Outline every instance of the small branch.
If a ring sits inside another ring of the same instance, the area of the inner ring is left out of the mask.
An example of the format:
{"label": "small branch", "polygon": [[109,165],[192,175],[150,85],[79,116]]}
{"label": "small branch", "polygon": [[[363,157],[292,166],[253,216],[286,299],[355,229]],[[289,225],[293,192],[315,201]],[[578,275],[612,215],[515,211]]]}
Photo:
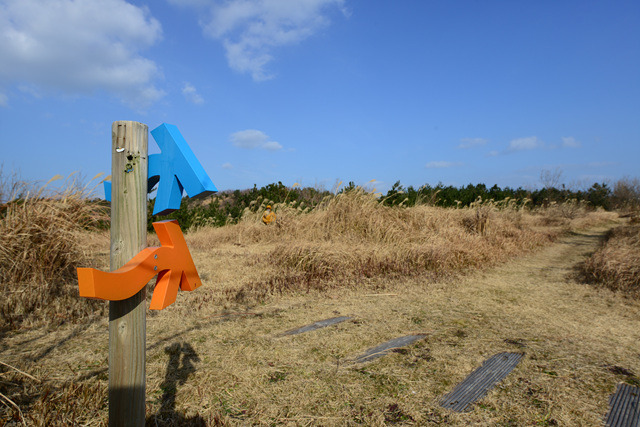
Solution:
{"label": "small branch", "polygon": [[2,365],[12,369],[34,380],[35,381],[39,382],[41,381],[31,375],[13,366],[8,364],[1,361],[0,360],[0,365]]}
{"label": "small branch", "polygon": [[244,312],[230,312],[232,313],[227,313],[217,314],[203,317],[205,318],[203,319],[216,318],[220,318],[236,316],[260,316],[261,314],[262,313]]}
{"label": "small branch", "polygon": [[[6,396],[4,394],[0,393],[0,398],[1,398],[13,406],[19,413],[22,422],[25,427],[27,425],[24,419],[24,416],[21,410],[18,405]],[[8,405],[7,405],[7,406],[11,407]]]}

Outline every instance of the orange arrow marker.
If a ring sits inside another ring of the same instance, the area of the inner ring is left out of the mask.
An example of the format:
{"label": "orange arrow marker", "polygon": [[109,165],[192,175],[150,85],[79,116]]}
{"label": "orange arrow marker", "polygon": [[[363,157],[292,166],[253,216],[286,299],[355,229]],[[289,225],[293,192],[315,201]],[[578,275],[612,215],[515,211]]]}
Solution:
{"label": "orange arrow marker", "polygon": [[144,249],[122,267],[112,272],[106,272],[91,268],[77,268],[80,297],[94,298],[114,301],[126,299],[136,294],[158,273],[158,277],[149,308],[160,311],[175,302],[177,295],[178,289],[192,291],[202,284],[180,228],[176,219],[152,223],[161,243],[161,247],[151,247]]}

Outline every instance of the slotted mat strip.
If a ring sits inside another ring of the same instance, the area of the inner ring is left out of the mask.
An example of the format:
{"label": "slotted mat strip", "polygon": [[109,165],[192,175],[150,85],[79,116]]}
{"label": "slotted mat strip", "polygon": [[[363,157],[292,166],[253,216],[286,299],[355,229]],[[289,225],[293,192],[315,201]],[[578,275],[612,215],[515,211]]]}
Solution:
{"label": "slotted mat strip", "polygon": [[605,422],[606,426],[613,427],[635,427],[640,426],[640,411],[639,407],[640,401],[640,388],[625,384],[618,384],[616,391],[610,398],[610,409]]}
{"label": "slotted mat strip", "polygon": [[394,349],[404,347],[409,345],[416,341],[424,338],[427,334],[418,334],[416,335],[409,335],[391,340],[368,350],[363,354],[357,357],[354,361],[354,363],[363,363],[386,355],[390,351]]}
{"label": "slotted mat strip", "polygon": [[492,388],[506,377],[517,365],[525,353],[505,353],[507,352],[494,355],[485,361],[482,366],[474,371],[448,394],[444,396],[440,402],[441,406],[457,412],[467,412],[471,410],[472,403],[484,397]]}
{"label": "slotted mat strip", "polygon": [[336,324],[343,322],[352,318],[343,316],[341,317],[336,317],[328,319],[315,322],[312,324],[302,327],[284,332],[281,336],[294,335],[299,334],[315,330]]}

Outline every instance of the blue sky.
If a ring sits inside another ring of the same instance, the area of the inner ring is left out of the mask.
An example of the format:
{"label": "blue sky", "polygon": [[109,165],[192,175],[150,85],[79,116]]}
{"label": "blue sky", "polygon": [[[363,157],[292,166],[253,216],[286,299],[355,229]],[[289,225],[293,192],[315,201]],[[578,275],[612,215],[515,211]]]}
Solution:
{"label": "blue sky", "polygon": [[17,171],[24,179],[45,181],[54,175],[77,171],[89,178],[100,172],[110,173],[111,123],[117,120],[140,120],[152,129],[164,122],[177,125],[219,190],[248,188],[275,182],[332,188],[338,180],[374,185],[383,192],[399,179],[404,185],[484,183],[488,185],[537,187],[542,171],[562,171],[562,183],[578,186],[638,176],[640,153],[640,1],[486,0],[481,1],[373,0],[0,0],[0,161],[6,171]]}

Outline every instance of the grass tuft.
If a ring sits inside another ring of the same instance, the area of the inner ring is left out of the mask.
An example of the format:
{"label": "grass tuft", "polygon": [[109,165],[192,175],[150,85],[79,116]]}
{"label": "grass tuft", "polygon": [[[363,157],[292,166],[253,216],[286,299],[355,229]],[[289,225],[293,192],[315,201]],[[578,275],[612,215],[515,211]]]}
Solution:
{"label": "grass tuft", "polygon": [[242,247],[260,247],[251,262],[256,269],[264,272],[260,277],[224,289],[224,299],[243,304],[262,302],[271,296],[294,292],[361,286],[373,279],[422,276],[435,280],[476,269],[484,269],[510,258],[550,243],[565,231],[577,226],[586,227],[611,219],[616,214],[589,211],[583,206],[573,202],[566,206],[555,205],[547,209],[528,210],[525,203],[483,201],[479,199],[468,207],[455,209],[424,205],[408,207],[383,205],[373,193],[357,187],[322,200],[311,212],[304,213],[286,203],[273,205],[278,218],[275,226],[264,226],[260,221],[261,212],[247,210],[238,224],[221,228],[203,228],[190,232],[186,240],[193,249],[206,251],[229,243]]}
{"label": "grass tuft", "polygon": [[615,291],[623,293],[635,298],[640,298],[640,223],[634,222],[614,229],[609,232],[603,245],[589,258],[585,262],[582,267],[582,271],[585,277],[591,281]]}
{"label": "grass tuft", "polygon": [[103,304],[78,298],[77,288],[76,267],[86,265],[88,258],[85,246],[87,239],[86,230],[99,228],[108,218],[104,204],[88,200],[93,190],[86,185],[82,186],[77,178],[69,176],[57,190],[49,186],[56,177],[44,185],[36,186],[15,180],[2,182],[1,199],[6,201],[0,209],[0,290],[2,297],[0,304],[0,330],[15,329],[43,322],[54,325],[84,317],[100,309]]}

